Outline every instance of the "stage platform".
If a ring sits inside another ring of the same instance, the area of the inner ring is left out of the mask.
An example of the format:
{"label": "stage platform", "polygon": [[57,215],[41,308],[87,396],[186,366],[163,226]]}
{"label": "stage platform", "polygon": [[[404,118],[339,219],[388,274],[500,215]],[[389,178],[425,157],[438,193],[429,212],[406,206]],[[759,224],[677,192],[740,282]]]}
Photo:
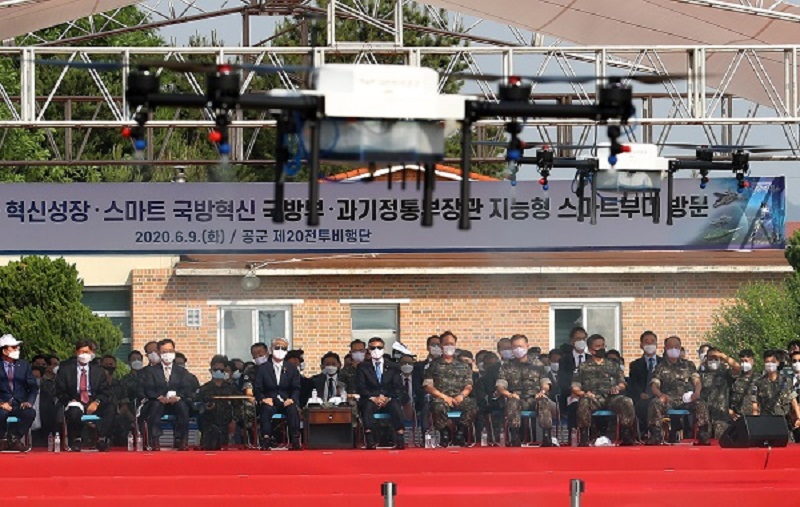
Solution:
{"label": "stage platform", "polygon": [[255,505],[376,507],[384,505],[379,486],[387,480],[398,484],[397,507],[476,507],[569,506],[569,479],[579,478],[586,481],[582,507],[661,507],[783,505],[800,505],[800,445],[774,449],[727,449],[681,445],[660,447],[600,448],[456,448],[442,449],[301,451],[137,452],[32,453],[0,455],[2,505],[121,507]]}

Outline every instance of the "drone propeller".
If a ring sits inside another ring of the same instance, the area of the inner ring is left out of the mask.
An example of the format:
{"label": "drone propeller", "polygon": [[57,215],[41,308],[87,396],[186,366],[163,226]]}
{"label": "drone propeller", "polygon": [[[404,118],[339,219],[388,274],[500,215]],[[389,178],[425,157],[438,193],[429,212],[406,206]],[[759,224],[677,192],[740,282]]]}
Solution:
{"label": "drone propeller", "polygon": [[660,75],[638,74],[623,76],[606,76],[586,75],[564,76],[545,76],[523,75],[511,74],[513,75],[491,74],[459,73],[451,73],[448,77],[467,80],[490,81],[505,81],[514,84],[524,81],[532,83],[588,83],[596,81],[605,81],[614,83],[618,83],[624,81],[635,81],[644,84],[656,84],[675,79],[685,79],[686,75]]}
{"label": "drone propeller", "polygon": [[279,66],[232,63],[217,64],[194,62],[183,62],[164,60],[147,60],[127,63],[117,62],[90,62],[62,60],[34,59],[34,63],[42,65],[48,65],[86,69],[91,69],[99,71],[113,71],[122,69],[126,67],[145,68],[163,68],[180,72],[214,73],[222,71],[239,70],[245,70],[263,74],[269,74],[281,72],[300,73],[313,71],[314,67],[294,65]]}
{"label": "drone propeller", "polygon": [[728,153],[741,151],[753,153],[766,153],[773,152],[790,151],[789,149],[779,148],[772,148],[759,145],[703,145],[688,143],[665,143],[660,145],[660,146],[699,151],[707,151],[717,153]]}
{"label": "drone propeller", "polygon": [[[534,142],[522,141],[522,149],[543,149],[566,150],[587,150],[597,148],[593,145],[579,145],[563,144],[540,142]],[[483,146],[508,147],[510,141],[474,141],[473,145]]]}

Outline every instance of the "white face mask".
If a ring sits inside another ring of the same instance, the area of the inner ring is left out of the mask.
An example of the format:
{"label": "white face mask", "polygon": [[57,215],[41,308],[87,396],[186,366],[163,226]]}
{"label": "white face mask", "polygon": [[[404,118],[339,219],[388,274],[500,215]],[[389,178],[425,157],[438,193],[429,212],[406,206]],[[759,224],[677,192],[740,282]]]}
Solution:
{"label": "white face mask", "polygon": [[20,356],[20,350],[11,350],[8,355],[11,359],[16,360],[18,360]]}
{"label": "white face mask", "polygon": [[680,349],[672,348],[666,350],[667,357],[672,358],[670,359],[675,359],[679,358],[681,353]]}
{"label": "white face mask", "polygon": [[716,371],[718,370],[720,366],[720,362],[718,361],[710,361],[707,363],[710,371]]}
{"label": "white face mask", "polygon": [[354,362],[359,363],[364,361],[365,357],[365,351],[362,350],[351,352],[351,356]]}
{"label": "white face mask", "polygon": [[443,349],[439,346],[435,345],[431,347],[429,352],[432,357],[436,358],[440,357],[443,353]]}
{"label": "white face mask", "polygon": [[412,373],[413,371],[413,364],[404,364],[400,366],[401,372],[408,375]]}
{"label": "white face mask", "polygon": [[512,350],[513,356],[517,358],[517,359],[521,359],[527,355],[527,349],[523,347],[517,347],[513,349]]}
{"label": "white face mask", "polygon": [[337,374],[338,370],[337,366],[330,365],[324,367],[324,371],[328,376],[332,376]]}
{"label": "white face mask", "polygon": [[550,371],[554,373],[557,373],[559,370],[559,363],[552,363],[550,366]]}
{"label": "white face mask", "polygon": [[77,356],[77,359],[80,364],[85,365],[89,363],[92,359],[92,354],[88,353],[82,353]]}
{"label": "white face mask", "polygon": [[507,350],[501,350],[500,353],[501,358],[506,361],[511,359],[513,356],[513,351],[509,349]]}
{"label": "white face mask", "polygon": [[254,363],[257,365],[261,365],[267,362],[268,358],[267,356],[259,356],[254,359]]}
{"label": "white face mask", "polygon": [[135,360],[130,363],[130,365],[131,369],[135,371],[141,370],[143,367],[143,361],[139,360]]}
{"label": "white face mask", "polygon": [[175,353],[173,352],[167,352],[165,353],[160,354],[161,362],[166,365],[171,365],[175,358]]}
{"label": "white face mask", "polygon": [[304,371],[305,369],[305,363],[300,363],[299,368],[300,371]]}
{"label": "white face mask", "polygon": [[748,362],[743,362],[741,365],[742,371],[746,373],[751,371],[752,369],[752,364]]}
{"label": "white face mask", "polygon": [[161,358],[157,351],[153,351],[147,354],[148,359],[151,364],[158,364],[161,362]]}
{"label": "white face mask", "polygon": [[53,371],[52,369],[54,375],[57,375],[59,368],[58,364],[57,366],[53,367]]}
{"label": "white face mask", "polygon": [[456,348],[456,346],[454,345],[446,345],[442,347],[444,355],[450,357],[454,356]]}
{"label": "white face mask", "polygon": [[587,346],[587,342],[584,340],[579,340],[575,342],[574,346],[575,350],[581,353],[585,350]]}
{"label": "white face mask", "polygon": [[795,373],[800,373],[800,362],[796,362],[792,364],[792,368]]}
{"label": "white face mask", "polygon": [[273,350],[272,356],[279,361],[282,361],[286,356],[288,351],[279,349],[275,350]]}
{"label": "white face mask", "polygon": [[384,352],[384,348],[378,348],[376,349],[370,350],[370,354],[374,361],[375,360],[380,360],[383,356]]}
{"label": "white face mask", "polygon": [[643,346],[643,350],[645,354],[649,356],[655,354],[657,347],[655,344],[647,344]]}
{"label": "white face mask", "polygon": [[236,380],[240,379],[242,374],[241,371],[237,370],[232,373],[231,378],[234,378],[232,379]]}
{"label": "white face mask", "polygon": [[708,353],[702,352],[704,353],[699,353],[699,357],[700,361],[706,360],[705,359]]}
{"label": "white face mask", "polygon": [[765,371],[770,372],[776,372],[778,369],[778,364],[776,363],[765,363],[764,368],[765,366]]}

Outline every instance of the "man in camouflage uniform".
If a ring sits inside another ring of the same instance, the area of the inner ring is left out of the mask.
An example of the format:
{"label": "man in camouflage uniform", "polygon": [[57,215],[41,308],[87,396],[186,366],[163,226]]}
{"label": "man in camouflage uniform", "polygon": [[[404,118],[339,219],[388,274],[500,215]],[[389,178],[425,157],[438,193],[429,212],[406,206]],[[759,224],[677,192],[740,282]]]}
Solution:
{"label": "man in camouflage uniform", "polygon": [[[786,417],[787,429],[792,429],[800,427],[800,406],[797,399],[798,395],[793,386],[792,378],[788,378],[779,371],[778,351],[770,350],[764,352],[764,362],[765,374],[755,381],[755,395],[753,400],[753,415],[774,415]],[[790,433],[790,437],[794,436]]]}
{"label": "man in camouflage uniform", "polygon": [[204,403],[204,409],[200,421],[202,433],[201,443],[204,450],[218,450],[228,443],[228,436],[234,428],[235,414],[233,403],[227,400],[216,399],[215,397],[240,395],[241,393],[230,379],[230,375],[233,369],[225,356],[213,356],[210,365],[212,379],[199,388],[199,399]]}
{"label": "man in camouflage uniform", "polygon": [[[443,434],[441,441],[443,446],[448,444],[450,440],[450,435],[455,434],[454,443],[461,446],[465,445],[465,436],[467,429],[472,427],[477,410],[475,400],[469,396],[473,388],[471,368],[465,363],[455,359],[457,337],[449,332],[445,332],[440,337],[443,353],[442,357],[434,360],[425,372],[425,379],[423,384],[427,393],[431,395],[432,400],[430,405],[434,427]],[[457,426],[447,416],[448,411],[460,411],[461,415]]]}
{"label": "man in camouflage uniform", "polygon": [[[653,397],[648,408],[648,423],[650,434],[646,445],[660,445],[663,440],[661,425],[668,409],[682,409],[689,410],[694,415],[696,422],[699,427],[698,445],[710,445],[709,422],[708,406],[701,398],[702,385],[695,366],[692,362],[681,358],[681,339],[675,335],[665,339],[665,347],[666,359],[657,365],[651,381]],[[684,395],[691,393],[685,402]]]}
{"label": "man in camouflage uniform", "polygon": [[745,349],[739,352],[739,362],[741,366],[741,374],[734,381],[732,385],[729,404],[729,415],[732,420],[735,421],[742,416],[752,415],[752,401],[757,377],[752,370],[754,362],[754,352],[750,349]]}
{"label": "man in camouflage uniform", "polygon": [[481,417],[489,420],[491,431],[489,437],[493,443],[498,443],[500,434],[504,429],[504,405],[502,397],[498,397],[496,386],[501,366],[512,359],[511,342],[509,338],[502,338],[495,344],[499,361],[490,360],[490,364],[485,366],[484,370],[475,386],[475,396]]}
{"label": "man in camouflage uniform", "polygon": [[521,445],[520,429],[522,411],[535,411],[537,415],[537,421],[543,432],[542,447],[552,446],[551,427],[556,408],[555,403],[547,397],[551,382],[543,365],[535,365],[531,363],[527,355],[528,347],[528,338],[523,335],[513,335],[511,341],[513,359],[504,363],[500,369],[496,386],[497,392],[506,399],[505,412],[506,419],[509,429],[510,445],[516,447]]}
{"label": "man in camouflage uniform", "polygon": [[621,394],[626,388],[624,373],[617,362],[605,357],[605,338],[598,334],[594,334],[587,339],[587,349],[593,358],[581,364],[572,382],[572,394],[579,398],[577,410],[577,425],[579,432],[579,446],[589,446],[589,431],[592,421],[592,412],[602,409],[612,410],[619,420],[621,444],[627,446],[635,444],[632,436],[635,423],[635,412],[633,402],[630,398]]}
{"label": "man in camouflage uniform", "polygon": [[731,388],[736,378],[740,375],[741,367],[738,362],[721,351],[714,347],[709,347],[706,353],[705,370],[700,373],[702,388],[701,399],[707,403],[712,426],[714,438],[720,438],[732,421],[729,412]]}

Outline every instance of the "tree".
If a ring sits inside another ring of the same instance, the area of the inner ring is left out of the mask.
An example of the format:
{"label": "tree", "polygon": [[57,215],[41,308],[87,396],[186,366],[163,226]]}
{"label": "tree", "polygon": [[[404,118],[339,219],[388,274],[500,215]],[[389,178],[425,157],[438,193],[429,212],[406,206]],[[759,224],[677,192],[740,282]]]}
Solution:
{"label": "tree", "polygon": [[72,355],[75,343],[81,339],[92,339],[98,343],[98,354],[113,354],[121,344],[122,331],[107,318],[93,315],[90,309],[81,302],[83,283],[79,278],[75,265],[70,265],[62,258],[52,260],[47,257],[27,256],[0,268],[0,318],[3,333],[10,333],[24,342],[23,351],[27,358],[37,354],[52,353],[62,358]]}

